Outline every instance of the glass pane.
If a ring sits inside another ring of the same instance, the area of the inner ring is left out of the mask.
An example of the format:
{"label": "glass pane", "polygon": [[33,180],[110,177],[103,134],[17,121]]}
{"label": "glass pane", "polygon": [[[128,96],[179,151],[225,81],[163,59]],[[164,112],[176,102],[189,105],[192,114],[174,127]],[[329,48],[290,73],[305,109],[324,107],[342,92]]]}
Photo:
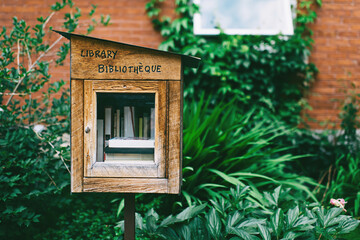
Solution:
{"label": "glass pane", "polygon": [[196,0],[195,2],[200,5],[200,11],[201,19],[199,29],[207,30],[219,28],[223,29],[226,33],[231,34],[237,33],[242,34],[266,34],[270,33],[275,34],[281,33],[288,34],[292,34],[292,19],[290,11],[290,4],[289,0],[220,0]]}
{"label": "glass pane", "polygon": [[135,93],[97,93],[97,162],[128,161],[133,161],[137,160],[146,161],[154,161],[155,136],[155,93],[145,93],[141,94]]}

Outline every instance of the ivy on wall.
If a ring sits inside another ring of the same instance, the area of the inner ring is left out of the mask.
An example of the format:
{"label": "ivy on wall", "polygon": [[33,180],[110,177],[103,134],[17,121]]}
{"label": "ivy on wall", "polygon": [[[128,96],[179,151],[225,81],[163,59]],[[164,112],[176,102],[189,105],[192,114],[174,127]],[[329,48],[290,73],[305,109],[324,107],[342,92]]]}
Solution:
{"label": "ivy on wall", "polygon": [[163,50],[182,53],[202,58],[202,63],[197,71],[192,69],[185,69],[185,86],[184,91],[186,99],[197,99],[200,92],[204,91],[208,94],[213,96],[215,100],[237,98],[237,104],[245,111],[255,106],[262,106],[270,110],[282,120],[293,125],[301,123],[300,111],[307,105],[305,98],[306,91],[314,80],[317,70],[314,64],[308,62],[312,42],[312,32],[308,25],[316,20],[314,5],[321,6],[321,1],[309,0],[298,1],[297,16],[294,20],[295,27],[294,35],[287,37],[279,35],[272,36],[228,35],[222,33],[218,36],[197,36],[193,34],[193,15],[199,11],[199,7],[188,0],[176,0],[176,8],[177,18],[173,20],[165,16],[161,16],[161,9],[163,0],[150,0],[146,6],[147,15],[152,19],[154,27],[159,30],[164,39],[159,48]]}

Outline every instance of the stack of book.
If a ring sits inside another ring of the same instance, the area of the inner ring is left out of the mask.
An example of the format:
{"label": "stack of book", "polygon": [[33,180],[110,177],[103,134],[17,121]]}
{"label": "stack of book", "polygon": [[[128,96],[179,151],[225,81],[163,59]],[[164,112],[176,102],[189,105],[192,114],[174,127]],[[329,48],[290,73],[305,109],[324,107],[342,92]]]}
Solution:
{"label": "stack of book", "polygon": [[119,107],[113,106],[103,108],[104,114],[104,119],[97,119],[97,161],[112,161],[145,160],[154,160],[155,136],[155,109],[153,106],[149,107],[127,106],[121,106]]}

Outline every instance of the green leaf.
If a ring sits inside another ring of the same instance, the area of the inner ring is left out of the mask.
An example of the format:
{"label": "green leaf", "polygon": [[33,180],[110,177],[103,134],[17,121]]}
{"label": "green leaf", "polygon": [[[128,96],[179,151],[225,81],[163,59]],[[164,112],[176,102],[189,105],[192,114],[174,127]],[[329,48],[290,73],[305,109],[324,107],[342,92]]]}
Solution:
{"label": "green leaf", "polygon": [[306,231],[314,228],[313,224],[316,222],[316,219],[309,219],[309,218],[305,216],[302,216],[298,218],[292,226],[294,230],[299,231]]}
{"label": "green leaf", "polygon": [[202,212],[204,212],[203,211],[207,205],[208,204],[202,204],[198,206],[191,206],[187,208],[177,215],[176,214],[176,218],[180,220],[180,221],[184,221],[194,217],[195,216]]}
{"label": "green leaf", "polygon": [[341,208],[332,208],[328,211],[327,211],[326,215],[324,217],[324,226],[327,227],[330,221],[334,219],[336,217],[340,215],[343,211]]}
{"label": "green leaf", "polygon": [[274,233],[277,238],[279,237],[282,231],[283,227],[283,213],[281,208],[278,208],[271,217],[270,220],[270,224],[272,229]]}
{"label": "green leaf", "polygon": [[313,209],[313,211],[316,215],[318,217],[318,221],[321,227],[325,227],[324,221],[325,222],[324,210],[321,206],[321,208],[317,207]]}
{"label": "green leaf", "polygon": [[221,222],[219,217],[215,210],[215,208],[212,208],[207,215],[207,221],[209,229],[210,235],[211,233],[212,238],[217,239],[222,239]]}
{"label": "green leaf", "polygon": [[341,225],[341,230],[337,233],[342,234],[348,233],[355,230],[359,225],[360,221],[358,220],[353,219],[349,218],[348,220],[344,221]]}
{"label": "green leaf", "polygon": [[257,227],[258,225],[259,232],[263,240],[271,240],[271,236],[270,232],[267,227],[262,225],[263,224],[258,224]]}
{"label": "green leaf", "polygon": [[294,208],[289,210],[286,215],[287,219],[288,228],[292,228],[295,222],[298,218],[299,214],[299,207],[297,206]]}
{"label": "green leaf", "polygon": [[124,209],[125,203],[124,199],[122,199],[119,204],[117,212],[117,215],[115,216],[119,217],[123,209]]}
{"label": "green leaf", "polygon": [[235,227],[235,225],[239,223],[244,217],[238,212],[240,211],[238,211],[234,212],[235,213],[229,215],[227,221],[227,226],[230,227]]}
{"label": "green leaf", "polygon": [[151,215],[147,217],[146,218],[146,230],[149,232],[155,232],[157,230],[158,226],[156,225],[156,221],[157,221],[156,217],[152,215]]}
{"label": "green leaf", "polygon": [[178,219],[174,216],[172,215],[170,215],[164,219],[161,223],[160,225],[161,227],[165,227],[169,225],[173,224],[179,221],[179,219]]}
{"label": "green leaf", "polygon": [[209,169],[209,171],[214,173],[218,175],[226,181],[236,186],[239,185],[243,187],[246,185],[244,184],[240,181],[239,180],[224,173],[214,169]]}
{"label": "green leaf", "polygon": [[232,234],[236,235],[241,238],[245,240],[258,240],[259,238],[255,236],[250,234],[245,230],[239,228],[235,228],[231,227],[228,230],[228,234]]}
{"label": "green leaf", "polygon": [[160,226],[164,227],[178,222],[182,222],[190,219],[196,216],[202,212],[203,212],[207,204],[202,204],[198,206],[192,206],[188,207],[181,212],[175,216],[170,215],[161,222]]}

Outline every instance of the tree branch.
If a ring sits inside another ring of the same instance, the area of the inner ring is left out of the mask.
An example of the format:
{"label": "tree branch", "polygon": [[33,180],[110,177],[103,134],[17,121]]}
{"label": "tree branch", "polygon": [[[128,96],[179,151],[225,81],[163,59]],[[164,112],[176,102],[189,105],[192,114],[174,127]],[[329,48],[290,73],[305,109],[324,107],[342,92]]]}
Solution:
{"label": "tree branch", "polygon": [[[71,173],[68,167],[65,162],[65,161],[62,156],[60,151],[57,150],[51,142],[47,141],[46,141],[55,151],[59,156],[66,168],[70,175]],[[42,138],[33,128],[33,130],[36,135],[40,140],[44,140],[44,138]]]}
{"label": "tree branch", "polygon": [[[40,60],[43,57],[60,41],[63,37],[61,36],[43,53],[42,53],[30,67],[27,71],[24,77],[21,78],[15,87],[12,93],[14,94],[17,90],[20,85],[26,76],[32,71],[35,66]],[[11,101],[13,97],[13,95],[11,95],[6,104],[7,107]]]}

